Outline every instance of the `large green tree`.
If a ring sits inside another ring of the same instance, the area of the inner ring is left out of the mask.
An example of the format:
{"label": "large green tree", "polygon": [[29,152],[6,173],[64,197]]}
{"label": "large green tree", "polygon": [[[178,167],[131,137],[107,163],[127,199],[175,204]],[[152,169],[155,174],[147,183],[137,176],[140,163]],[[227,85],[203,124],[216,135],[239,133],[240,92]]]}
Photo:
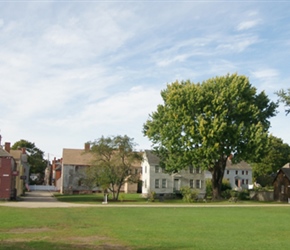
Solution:
{"label": "large green tree", "polygon": [[13,144],[12,149],[17,150],[15,149],[22,148],[26,148],[26,149],[28,156],[28,162],[30,166],[30,173],[38,173],[42,175],[43,177],[45,169],[47,165],[47,161],[44,158],[44,152],[35,146],[35,143],[33,143],[23,139],[21,139]]}
{"label": "large green tree", "polygon": [[285,111],[287,116],[290,112],[290,87],[287,91],[283,89],[277,92],[276,94],[278,95],[279,99],[280,102],[284,103],[285,107]]}
{"label": "large green tree", "polygon": [[156,154],[160,157],[161,164],[168,172],[177,171],[191,165],[200,166],[205,170],[209,170],[212,174],[213,199],[220,199],[222,181],[227,160],[234,153],[234,161],[247,160],[255,160],[261,156],[267,143],[268,130],[270,125],[269,118],[275,115],[277,105],[269,100],[264,92],[258,93],[256,89],[250,83],[247,77],[234,74],[220,77],[216,77],[203,82],[195,84],[190,81],[175,82],[168,85],[166,89],[161,92],[164,104],[158,105],[157,110],[150,115],[148,120],[144,125],[144,135],[148,137],[151,141]]}
{"label": "large green tree", "polygon": [[127,182],[132,182],[130,183],[138,182],[140,173],[137,173],[132,169],[135,164],[141,164],[142,157],[139,152],[134,151],[134,146],[136,145],[133,140],[133,139],[125,135],[126,136],[118,136],[102,137],[98,139],[91,143],[91,148],[90,153],[92,153],[94,159],[91,166],[88,170],[87,174],[90,182],[95,179],[97,185],[102,187],[103,189],[107,189],[111,191],[113,196],[113,200],[118,200],[120,190],[123,185]]}
{"label": "large green tree", "polygon": [[268,142],[268,146],[266,150],[266,154],[261,158],[260,162],[252,164],[253,168],[253,174],[256,181],[263,186],[270,185],[272,184],[272,180],[271,175],[275,174],[277,171],[287,163],[290,162],[290,146],[286,143],[283,142],[283,140],[272,135],[270,135],[269,138]]}

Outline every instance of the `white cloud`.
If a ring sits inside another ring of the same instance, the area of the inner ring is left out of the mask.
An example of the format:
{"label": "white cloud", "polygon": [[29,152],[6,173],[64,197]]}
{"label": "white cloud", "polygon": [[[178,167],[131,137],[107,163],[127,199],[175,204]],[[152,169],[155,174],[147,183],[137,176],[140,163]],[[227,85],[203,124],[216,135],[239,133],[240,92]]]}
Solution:
{"label": "white cloud", "polygon": [[260,42],[257,36],[249,35],[239,35],[237,36],[231,36],[223,38],[220,40],[218,45],[216,49],[218,53],[240,53],[244,51],[249,47]]}
{"label": "white cloud", "polygon": [[250,20],[248,21],[244,21],[239,24],[237,28],[238,31],[241,31],[250,29],[254,27],[255,27],[261,23],[261,20]]}
{"label": "white cloud", "polygon": [[[13,141],[23,138],[31,140],[48,152],[61,151],[60,147],[82,147],[84,142],[105,135],[125,133],[134,137],[139,144],[148,145],[141,132],[142,125],[161,100],[160,92],[168,82],[190,79],[197,82],[219,75],[235,72],[249,74],[258,88],[264,88],[273,92],[274,88],[289,85],[289,74],[286,66],[289,60],[285,48],[289,20],[289,15],[283,6],[271,4],[261,7],[260,3],[200,3],[194,2],[148,3],[140,1],[134,4],[125,2],[112,3],[93,1],[85,4],[78,2],[61,4],[54,2],[41,3],[1,4],[0,17],[0,127],[3,138]],[[268,14],[273,12],[268,6],[277,8],[273,18]],[[267,29],[270,24],[280,30]],[[260,24],[262,29],[253,29]],[[273,44],[284,44],[282,48]]]}
{"label": "white cloud", "polygon": [[252,72],[253,77],[261,79],[270,78],[276,77],[279,76],[279,71],[275,69],[267,68],[269,69],[263,69],[255,71]]}

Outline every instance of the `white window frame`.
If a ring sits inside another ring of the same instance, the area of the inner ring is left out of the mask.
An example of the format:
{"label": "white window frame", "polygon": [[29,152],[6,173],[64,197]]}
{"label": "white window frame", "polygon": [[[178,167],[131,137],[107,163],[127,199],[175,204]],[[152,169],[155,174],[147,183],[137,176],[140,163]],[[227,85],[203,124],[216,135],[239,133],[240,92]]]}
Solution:
{"label": "white window frame", "polygon": [[202,184],[201,180],[197,179],[195,182],[196,185],[194,186],[198,189],[201,189],[202,188]]}
{"label": "white window frame", "polygon": [[159,179],[155,179],[155,188],[158,189],[160,188],[160,180]]}
{"label": "white window frame", "polygon": [[160,168],[157,164],[155,167],[155,173],[159,173],[160,172]]}
{"label": "white window frame", "polygon": [[191,179],[190,178],[189,183],[190,188],[194,188],[194,181],[195,180]]}
{"label": "white window frame", "polygon": [[167,188],[167,179],[162,179],[162,188]]}

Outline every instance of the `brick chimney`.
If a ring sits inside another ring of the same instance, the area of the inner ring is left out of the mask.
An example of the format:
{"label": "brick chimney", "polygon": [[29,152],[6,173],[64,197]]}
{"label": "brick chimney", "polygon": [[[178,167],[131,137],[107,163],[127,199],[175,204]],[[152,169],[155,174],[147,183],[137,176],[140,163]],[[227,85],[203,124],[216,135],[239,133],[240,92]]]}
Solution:
{"label": "brick chimney", "polygon": [[22,154],[26,154],[26,148],[24,147],[22,149],[21,148]]}
{"label": "brick chimney", "polygon": [[11,145],[10,142],[5,142],[5,150],[9,153],[10,153],[10,149]]}
{"label": "brick chimney", "polygon": [[88,143],[85,143],[84,147],[85,145],[85,150],[86,152],[90,151],[90,143],[86,142]]}

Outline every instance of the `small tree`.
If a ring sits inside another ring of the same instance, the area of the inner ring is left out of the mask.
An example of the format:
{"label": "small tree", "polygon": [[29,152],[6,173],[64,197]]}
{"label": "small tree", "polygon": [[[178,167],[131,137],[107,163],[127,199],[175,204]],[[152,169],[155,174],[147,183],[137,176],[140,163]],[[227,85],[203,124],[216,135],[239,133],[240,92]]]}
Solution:
{"label": "small tree", "polygon": [[91,149],[90,151],[93,155],[94,159],[91,168],[89,178],[95,181],[97,185],[112,192],[113,198],[114,200],[118,200],[119,195],[121,188],[126,182],[133,183],[137,183],[139,179],[139,174],[132,171],[133,166],[140,163],[142,159],[140,153],[134,151],[135,144],[132,139],[125,135],[126,136],[120,136],[102,137],[95,141],[91,143]]}

